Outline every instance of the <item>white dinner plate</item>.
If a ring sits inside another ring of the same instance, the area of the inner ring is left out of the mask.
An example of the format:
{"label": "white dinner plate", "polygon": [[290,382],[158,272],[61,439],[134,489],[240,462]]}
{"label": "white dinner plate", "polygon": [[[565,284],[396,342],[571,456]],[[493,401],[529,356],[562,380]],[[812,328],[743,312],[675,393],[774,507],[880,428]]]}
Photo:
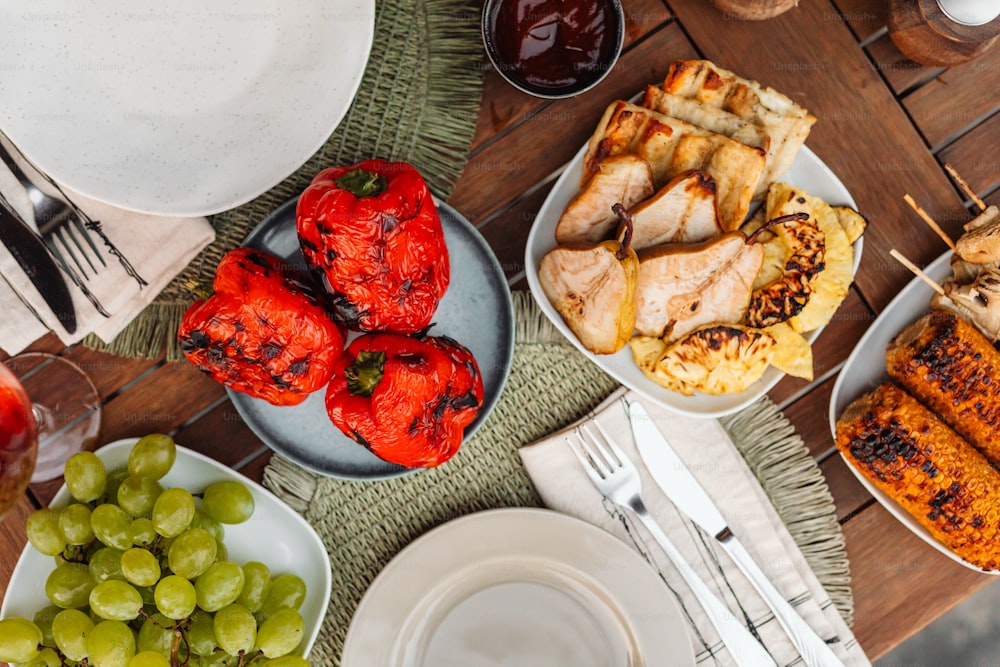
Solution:
{"label": "white dinner plate", "polygon": [[[316,640],[330,599],[332,577],[326,548],[313,528],[297,513],[261,486],[220,463],[192,450],[177,445],[176,460],[170,472],[160,481],[164,488],[181,487],[197,493],[214,481],[236,480],[247,486],[254,497],[255,509],[251,518],[242,524],[226,525],[224,540],[231,561],[241,564],[251,561],[261,562],[269,567],[272,576],[285,573],[297,574],[307,585],[306,597],[299,610],[304,620],[304,638],[299,650],[306,656]],[[51,604],[45,594],[43,584],[54,566],[54,559],[41,554],[28,543],[19,557],[0,608],[0,617],[19,617],[31,619],[37,611]],[[111,442],[95,451],[108,470],[127,466],[128,454],[136,438]],[[64,507],[71,499],[68,489],[63,485],[50,503],[51,507]]]}
{"label": "white dinner plate", "polygon": [[[695,417],[717,417],[738,411],[757,400],[781,380],[784,374],[773,367],[768,367],[761,378],[743,392],[719,395],[696,394],[688,396],[669,390],[649,380],[635,363],[629,345],[613,355],[597,355],[583,347],[545,295],[538,280],[538,269],[545,254],[557,246],[554,235],[556,224],[567,204],[579,192],[586,144],[580,150],[557,181],[540,209],[529,234],[526,250],[526,276],[532,295],[544,313],[557,329],[587,357],[619,382],[668,409]],[[787,172],[780,180],[798,187],[832,205],[846,205],[856,209],[855,202],[847,189],[832,171],[807,147],[803,145]],[[862,253],[863,237],[854,243],[853,270],[856,274]],[[806,334],[807,339],[811,344],[822,331],[822,327]]]}
{"label": "white dinner plate", "polygon": [[348,629],[341,661],[344,667],[546,667],[561,665],[580,667],[694,666],[694,657],[685,621],[672,593],[642,556],[608,533],[588,523],[549,510],[518,508],[493,510],[466,516],[435,528],[406,547],[380,573],[362,599]]}
{"label": "white dinner plate", "polygon": [[138,212],[179,216],[208,215],[243,204],[282,181],[316,152],[344,117],[361,81],[373,40],[375,0],[246,0],[237,4],[181,0],[161,3],[109,0],[97,4],[58,0],[27,4],[20,0],[0,0],[0,127],[30,160],[57,182],[94,199]]}
{"label": "white dinner plate", "polygon": [[[886,352],[891,341],[898,333],[927,313],[934,291],[921,279],[913,278],[907,286],[893,299],[860,339],[838,375],[832,392],[829,410],[829,420],[832,434],[836,440],[836,421],[851,402],[891,379],[886,369]],[[842,452],[841,457],[860,482],[883,507],[915,534],[950,559],[976,571],[984,572],[978,567],[964,560],[934,538],[932,534],[896,502],[866,479]],[[926,267],[923,271],[935,281],[941,282],[951,275],[951,251],[947,251]],[[985,572],[991,575],[1000,575],[1000,570]]]}

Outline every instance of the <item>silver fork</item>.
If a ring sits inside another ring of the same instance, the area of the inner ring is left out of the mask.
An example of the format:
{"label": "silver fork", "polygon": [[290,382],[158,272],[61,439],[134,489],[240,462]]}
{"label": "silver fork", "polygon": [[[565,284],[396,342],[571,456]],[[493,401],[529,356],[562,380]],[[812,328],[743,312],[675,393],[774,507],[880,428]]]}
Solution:
{"label": "silver fork", "polygon": [[737,664],[752,667],[773,666],[775,662],[761,644],[698,576],[649,513],[641,496],[641,481],[636,468],[599,423],[595,421],[600,437],[595,436],[592,430],[585,425],[574,430],[575,438],[566,437],[568,445],[580,462],[588,476],[603,496],[617,505],[632,511],[654,537],[701,604]]}

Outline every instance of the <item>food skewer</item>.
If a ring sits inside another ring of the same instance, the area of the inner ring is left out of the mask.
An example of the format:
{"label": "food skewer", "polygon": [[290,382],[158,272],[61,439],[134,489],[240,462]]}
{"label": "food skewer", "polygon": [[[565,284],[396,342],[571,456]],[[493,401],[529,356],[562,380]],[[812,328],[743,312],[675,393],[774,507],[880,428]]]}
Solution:
{"label": "food skewer", "polygon": [[980,212],[984,211],[987,207],[986,203],[975,193],[969,185],[953,167],[948,163],[944,161],[943,166],[947,172],[967,197],[974,201],[979,208]]}
{"label": "food skewer", "polygon": [[909,260],[894,248],[890,250],[890,255],[902,264],[939,294],[943,296],[947,296],[945,291],[940,284],[935,281]]}
{"label": "food skewer", "polygon": [[904,194],[904,199],[910,206],[933,231],[948,245],[950,249],[954,251],[956,247],[955,243],[927,212],[908,194]]}

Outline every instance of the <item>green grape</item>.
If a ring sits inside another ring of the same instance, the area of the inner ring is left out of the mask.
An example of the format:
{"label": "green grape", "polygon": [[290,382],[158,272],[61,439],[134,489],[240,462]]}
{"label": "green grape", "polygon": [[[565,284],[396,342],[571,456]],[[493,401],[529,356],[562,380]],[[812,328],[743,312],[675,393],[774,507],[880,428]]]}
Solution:
{"label": "green grape", "polygon": [[176,574],[189,579],[193,579],[203,573],[217,558],[217,544],[215,538],[206,530],[199,528],[191,528],[178,535],[168,549],[168,567]]}
{"label": "green grape", "polygon": [[128,469],[131,475],[141,475],[153,479],[160,479],[168,473],[174,463],[176,455],[176,448],[174,440],[169,435],[159,434],[148,434],[135,443],[130,451],[128,459]]}
{"label": "green grape", "polygon": [[30,663],[30,667],[65,667],[65,663],[60,657],[58,653],[52,648],[47,647],[40,651],[35,659]]}
{"label": "green grape", "polygon": [[187,639],[192,653],[199,656],[210,656],[218,646],[214,630],[214,616],[197,608],[191,618],[191,623],[187,631]]}
{"label": "green grape", "polygon": [[218,560],[228,560],[228,549],[221,539],[216,538],[216,544],[217,542],[216,559]]}
{"label": "green grape", "polygon": [[120,485],[128,475],[128,470],[124,467],[119,467],[108,472],[105,492],[103,497],[106,502],[117,503],[117,492]]}
{"label": "green grape", "polygon": [[90,525],[91,511],[88,506],[77,503],[73,503],[60,510],[58,514],[58,526],[67,543],[71,545],[86,545],[94,539],[94,534]]}
{"label": "green grape", "polygon": [[122,621],[132,620],[138,616],[143,604],[141,597],[138,591],[127,582],[115,580],[109,580],[96,585],[92,590],[89,597],[89,605],[92,611],[96,612],[100,617],[107,620]]}
{"label": "green grape", "polygon": [[116,505],[106,503],[98,506],[91,512],[91,526],[95,535],[104,545],[123,550],[130,548],[132,544],[129,530],[133,519],[125,511]]}
{"label": "green grape", "polygon": [[59,527],[58,511],[50,508],[43,508],[32,512],[26,522],[26,531],[28,539],[34,548],[41,553],[48,556],[55,556],[65,549],[67,542]]}
{"label": "green grape", "polygon": [[297,609],[301,606],[306,594],[306,584],[301,578],[293,574],[283,574],[272,579],[268,593],[259,612],[266,618],[282,607]]}
{"label": "green grape", "polygon": [[197,598],[194,586],[189,580],[177,575],[169,575],[160,580],[154,590],[154,596],[157,609],[166,617],[177,620],[189,617],[196,606]]}
{"label": "green grape", "polygon": [[86,644],[90,664],[96,667],[127,667],[129,661],[135,653],[135,638],[131,629],[122,621],[106,620],[97,623],[87,636]]}
{"label": "green grape", "polygon": [[203,510],[197,509],[194,517],[190,526],[192,528],[202,528],[213,534],[216,539],[222,541],[225,536],[225,530],[222,524],[206,514]]}
{"label": "green grape", "polygon": [[146,547],[152,545],[157,537],[156,531],[151,519],[143,517],[133,519],[129,529],[129,535],[134,546]]}
{"label": "green grape", "polygon": [[241,483],[236,481],[220,481],[209,485],[205,490],[203,496],[203,508],[206,514],[224,524],[237,524],[246,521],[252,514],[254,510],[254,499],[249,489]]}
{"label": "green grape", "polygon": [[142,652],[153,651],[166,656],[170,655],[174,634],[174,621],[157,612],[143,622],[138,633],[137,650]]}
{"label": "green grape", "polygon": [[11,663],[27,663],[37,658],[38,648],[43,639],[42,632],[33,622],[20,618],[12,617],[0,620],[0,661]]}
{"label": "green grape", "polygon": [[77,609],[64,609],[53,619],[53,632],[56,645],[69,660],[80,661],[87,658],[86,638],[95,625],[87,614]]}
{"label": "green grape", "polygon": [[55,646],[52,625],[55,616],[63,610],[55,605],[49,605],[36,612],[32,620],[35,624],[42,631],[43,637],[42,645],[51,647]]}
{"label": "green grape", "polygon": [[130,475],[123,480],[117,490],[117,500],[120,507],[133,516],[145,516],[150,514],[156,499],[164,490],[158,481],[149,477]]}
{"label": "green grape", "polygon": [[299,656],[290,656],[286,655],[273,659],[271,659],[263,663],[262,667],[312,667],[311,663],[307,660]]}
{"label": "green grape", "polygon": [[121,557],[121,570],[126,580],[138,586],[154,586],[160,578],[161,570],[158,559],[148,550],[141,548],[132,548],[125,551]]}
{"label": "green grape", "polygon": [[175,537],[188,528],[194,516],[195,510],[194,500],[190,492],[182,488],[170,488],[159,495],[154,504],[152,512],[152,520],[157,533],[166,537]]}
{"label": "green grape", "polygon": [[88,568],[82,564],[66,563],[55,568],[49,575],[45,584],[45,591],[52,604],[62,608],[81,608],[87,606],[90,593],[96,583],[89,573]]}
{"label": "green grape", "polygon": [[154,586],[137,586],[136,588],[140,594],[144,606],[154,607],[155,605]]}
{"label": "green grape", "polygon": [[64,470],[65,483],[73,498],[82,503],[87,503],[97,500],[105,493],[107,482],[107,472],[103,463],[97,455],[88,451],[75,453],[66,462]]}
{"label": "green grape", "polygon": [[205,611],[214,612],[236,601],[242,591],[244,584],[244,576],[242,568],[236,563],[228,560],[220,560],[210,565],[207,570],[196,579],[195,584],[198,606]]}
{"label": "green grape", "polygon": [[251,561],[246,563],[242,566],[244,577],[244,587],[236,601],[255,613],[259,611],[270,589],[270,571],[266,564]]}
{"label": "green grape", "polygon": [[258,631],[256,647],[268,658],[276,658],[290,653],[297,648],[304,635],[304,620],[297,610],[285,607],[278,610],[263,622]]}
{"label": "green grape", "polygon": [[91,556],[88,566],[91,577],[98,583],[109,580],[123,580],[125,579],[121,566],[121,558],[125,551],[111,547],[103,547],[94,552]]}
{"label": "green grape", "polygon": [[224,651],[232,655],[249,651],[255,646],[257,626],[253,614],[247,609],[241,605],[234,603],[218,611],[214,616],[213,626],[217,642]]}
{"label": "green grape", "polygon": [[170,660],[159,652],[147,651],[135,654],[128,663],[128,667],[171,667]]}

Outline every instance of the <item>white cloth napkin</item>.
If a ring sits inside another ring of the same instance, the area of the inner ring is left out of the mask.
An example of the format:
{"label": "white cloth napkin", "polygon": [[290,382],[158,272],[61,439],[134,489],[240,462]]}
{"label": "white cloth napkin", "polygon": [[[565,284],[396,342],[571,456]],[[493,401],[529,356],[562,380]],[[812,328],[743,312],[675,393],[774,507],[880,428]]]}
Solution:
{"label": "white cloth napkin", "polygon": [[[91,331],[105,341],[110,341],[147,306],[172,279],[206,246],[214,240],[214,229],[204,217],[183,218],[146,215],[120,209],[89,198],[62,187],[65,194],[93,219],[100,222],[106,235],[148,284],[142,287],[106,249],[100,248],[108,268],[98,266],[100,273],[86,282],[87,286],[112,317],[107,318],[100,314],[68,276],[64,276],[73,299],[78,327],[72,335],[66,331],[5,246],[0,244],[0,322],[0,349],[11,355],[16,354],[50,330],[55,332],[64,344],[76,343]],[[0,191],[23,220],[34,226],[33,210],[26,194],[11,172],[0,162]],[[19,159],[16,150],[10,151],[41,190],[54,194],[55,190],[41,178],[36,178],[31,166]],[[100,238],[95,236],[95,244],[102,246]]]}
{"label": "white cloth napkin", "polygon": [[[718,421],[677,416],[625,389],[616,392],[585,420],[597,419],[640,470],[644,498],[647,508],[695,570],[735,614],[749,618],[777,665],[790,665],[800,657],[766,604],[718,544],[676,509],[651,478],[636,450],[622,397],[642,403],[727,519],[729,526],[777,588],[847,665],[869,665],[868,659],[815,576],[765,494]],[[565,435],[572,427],[518,450],[545,506],[596,524],[635,548],[658,570],[683,607],[698,665],[736,664],[698,602],[655,541],[635,517],[602,498],[567,445]]]}

